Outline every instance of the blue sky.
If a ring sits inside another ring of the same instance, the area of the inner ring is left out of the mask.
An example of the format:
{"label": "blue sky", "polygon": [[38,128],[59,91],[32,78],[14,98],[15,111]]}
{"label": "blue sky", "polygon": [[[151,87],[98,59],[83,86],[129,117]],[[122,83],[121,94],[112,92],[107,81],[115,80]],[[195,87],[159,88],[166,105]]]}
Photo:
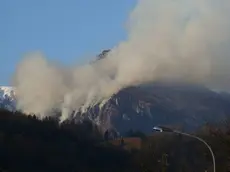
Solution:
{"label": "blue sky", "polygon": [[11,77],[14,72],[18,62],[22,59],[25,53],[36,51],[42,51],[49,59],[58,61],[68,65],[73,63],[82,61],[84,57],[98,54],[101,50],[113,47],[115,45],[126,38],[125,23],[130,12],[136,4],[136,0],[54,0],[0,0],[0,75],[0,85],[9,85]]}

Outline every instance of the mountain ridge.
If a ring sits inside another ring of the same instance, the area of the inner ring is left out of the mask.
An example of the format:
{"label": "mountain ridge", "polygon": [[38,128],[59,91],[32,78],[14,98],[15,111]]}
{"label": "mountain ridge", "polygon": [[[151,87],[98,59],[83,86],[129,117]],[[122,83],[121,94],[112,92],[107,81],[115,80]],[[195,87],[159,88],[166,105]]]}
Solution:
{"label": "mountain ridge", "polygon": [[[153,85],[146,85],[126,88],[120,91],[107,100],[105,100],[88,108],[83,112],[76,112],[76,115],[72,119],[76,121],[88,119],[101,126],[105,130],[109,128],[114,128],[123,133],[129,129],[140,130],[146,132],[150,132],[153,125],[170,125],[183,127],[187,130],[193,130],[198,128],[207,122],[215,122],[229,118],[230,110],[230,95],[226,93],[220,93],[204,88],[200,88],[194,87],[190,88],[186,87],[171,87],[167,85],[165,86],[157,84]],[[0,106],[9,110],[16,110],[16,97],[14,87],[0,87]]]}

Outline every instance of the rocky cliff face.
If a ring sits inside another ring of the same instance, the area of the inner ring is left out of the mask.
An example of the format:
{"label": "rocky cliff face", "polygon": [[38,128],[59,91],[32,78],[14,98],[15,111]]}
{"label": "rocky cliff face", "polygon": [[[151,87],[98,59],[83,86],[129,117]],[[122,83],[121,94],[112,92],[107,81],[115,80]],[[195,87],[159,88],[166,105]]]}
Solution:
{"label": "rocky cliff face", "polygon": [[78,114],[90,119],[106,128],[110,127],[114,127],[120,132],[124,132],[130,129],[140,130],[150,134],[153,125],[164,125],[181,127],[186,130],[193,130],[198,128],[208,122],[216,122],[227,118],[230,113],[230,95],[226,93],[220,94],[204,88],[185,86],[168,86],[153,84],[152,85],[128,88],[121,91],[117,94],[113,96],[105,103],[98,104],[90,108],[83,114]]}

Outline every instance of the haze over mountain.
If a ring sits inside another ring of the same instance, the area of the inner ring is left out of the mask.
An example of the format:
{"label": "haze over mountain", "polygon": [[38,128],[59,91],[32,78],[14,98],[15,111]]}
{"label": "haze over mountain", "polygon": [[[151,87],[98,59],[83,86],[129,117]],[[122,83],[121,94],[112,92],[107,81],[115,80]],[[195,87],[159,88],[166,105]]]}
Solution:
{"label": "haze over mountain", "polygon": [[[166,82],[183,83],[221,90],[229,90],[230,86],[229,66],[230,62],[230,51],[229,47],[230,43],[230,21],[228,17],[230,13],[230,1],[226,0],[215,1],[211,0],[180,0],[176,1],[140,0],[137,5],[131,13],[127,22],[127,26],[128,35],[127,40],[120,42],[117,46],[112,48],[107,57],[92,63],[80,66],[70,67],[63,66],[47,60],[45,56],[41,53],[32,53],[25,57],[19,64],[15,73],[13,86],[17,89],[17,107],[27,114],[34,113],[39,117],[52,116],[53,109],[62,110],[61,121],[71,118],[73,111],[80,112],[75,114],[84,114],[89,108],[107,100],[123,91],[125,89],[141,86],[148,83]],[[109,118],[108,113],[107,116],[102,118]]]}

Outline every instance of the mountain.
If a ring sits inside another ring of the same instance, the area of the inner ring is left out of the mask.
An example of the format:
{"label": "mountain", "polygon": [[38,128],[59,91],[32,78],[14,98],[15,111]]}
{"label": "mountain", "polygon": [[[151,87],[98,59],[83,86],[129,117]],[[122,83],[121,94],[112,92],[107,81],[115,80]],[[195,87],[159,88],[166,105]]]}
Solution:
{"label": "mountain", "polygon": [[[104,129],[113,128],[117,130],[121,133],[123,133],[130,129],[140,130],[146,133],[150,133],[154,125],[165,125],[173,127],[181,127],[186,130],[193,130],[197,129],[207,122],[217,122],[229,118],[230,112],[230,93],[218,92],[196,85],[192,85],[181,83],[168,83],[159,82],[155,83],[144,84],[137,87],[131,87],[123,89],[108,99],[88,108],[85,112],[76,112],[77,115],[73,116],[73,120],[80,121],[83,119],[89,119],[100,126]],[[10,110],[16,110],[16,101],[14,88],[10,87],[0,87],[0,107],[6,108]],[[98,60],[105,58],[109,50],[105,50],[98,58],[94,63]]]}
{"label": "mountain", "polygon": [[[230,112],[230,94],[223,92],[217,92],[201,86],[181,83],[163,82],[157,82],[155,83],[144,84],[137,87],[131,87],[122,90],[108,100],[102,102],[89,108],[83,113],[79,112],[75,117],[83,116],[106,128],[114,128],[121,132],[125,132],[131,128],[135,130],[141,130],[146,133],[150,133],[153,126],[156,125],[166,125],[174,127],[180,127],[186,130],[193,130],[197,129],[206,123],[218,122],[229,118]],[[105,50],[99,55],[97,60],[105,59],[110,50]]]}
{"label": "mountain", "polygon": [[125,132],[131,128],[135,130],[140,130],[149,133],[154,125],[159,125],[176,126],[181,127],[186,130],[193,130],[197,129],[207,122],[211,123],[220,121],[226,119],[230,113],[230,95],[226,93],[217,93],[207,89],[187,86],[173,86],[153,84],[152,85],[126,88],[110,98],[106,103],[100,103],[90,108],[81,115],[86,117],[94,121],[100,121],[102,125],[108,128],[113,127],[120,132]]}
{"label": "mountain", "polygon": [[[203,87],[178,84],[152,83],[154,84],[143,85],[136,87],[130,87],[122,90],[107,100],[105,100],[89,108],[83,112],[78,112],[74,119],[76,120],[89,119],[106,129],[109,128],[114,128],[120,132],[123,133],[130,129],[140,130],[146,133],[149,133],[154,125],[159,125],[178,126],[183,128],[186,130],[193,130],[198,128],[207,122],[217,122],[228,118],[230,113],[230,94],[221,92],[215,92]],[[10,110],[16,110],[16,101],[14,88],[10,87],[0,87],[0,107]]]}
{"label": "mountain", "polygon": [[15,111],[16,109],[16,98],[15,91],[13,87],[1,86],[0,87],[0,108],[4,108],[9,110],[11,111]]}

